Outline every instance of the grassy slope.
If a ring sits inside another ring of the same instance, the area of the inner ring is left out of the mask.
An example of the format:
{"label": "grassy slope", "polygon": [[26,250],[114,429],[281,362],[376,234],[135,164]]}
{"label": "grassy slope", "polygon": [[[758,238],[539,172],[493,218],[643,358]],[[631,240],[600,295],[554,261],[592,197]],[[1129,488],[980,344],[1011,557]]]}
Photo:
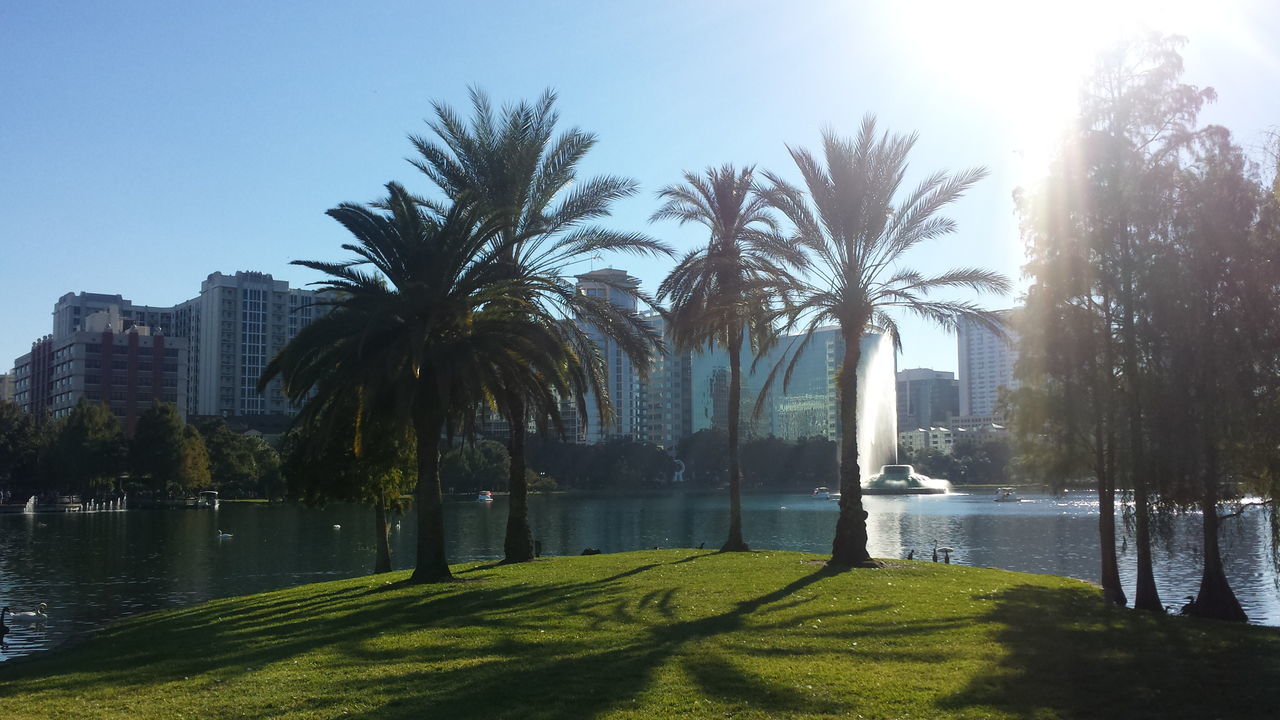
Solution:
{"label": "grassy slope", "polygon": [[333,718],[544,718],[645,717],[1091,718],[1272,717],[1280,703],[1280,630],[1138,615],[1101,606],[1094,588],[1062,578],[924,563],[895,563],[893,568],[829,574],[808,555],[778,552],[722,555],[690,549],[551,559],[521,566],[461,566],[463,582],[444,586],[401,586],[402,573],[305,586],[138,617],[113,626],[78,648],[0,671],[0,716],[7,718]]}

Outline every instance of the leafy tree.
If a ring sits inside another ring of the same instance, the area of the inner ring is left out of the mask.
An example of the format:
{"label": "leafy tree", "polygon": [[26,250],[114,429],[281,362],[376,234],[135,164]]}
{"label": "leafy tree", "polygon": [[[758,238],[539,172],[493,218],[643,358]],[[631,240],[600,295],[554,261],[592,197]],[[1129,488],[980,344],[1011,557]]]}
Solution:
{"label": "leafy tree", "polygon": [[0,480],[7,484],[29,479],[36,472],[40,443],[40,435],[34,420],[15,403],[0,400]]}
{"label": "leafy tree", "polygon": [[441,459],[441,473],[442,483],[452,492],[476,492],[486,489],[506,489],[509,476],[509,458],[507,450],[502,444],[489,440],[479,440],[478,442],[468,443],[452,449],[444,453]]}
{"label": "leafy tree", "polygon": [[1145,290],[1144,318],[1155,349],[1149,362],[1152,454],[1165,480],[1162,487],[1165,503],[1199,509],[1203,527],[1203,579],[1191,611],[1198,615],[1242,622],[1247,618],[1227,580],[1218,543],[1223,478],[1249,474],[1253,468],[1239,461],[1254,454],[1238,452],[1251,434],[1250,427],[1265,415],[1266,399],[1256,391],[1265,381],[1258,372],[1266,365],[1268,349],[1257,343],[1278,315],[1264,269],[1280,246],[1258,242],[1254,231],[1262,190],[1252,178],[1246,157],[1224,128],[1210,127],[1197,134],[1175,188],[1172,223],[1153,262],[1153,275],[1161,280]]}
{"label": "leafy tree", "polygon": [[622,490],[650,486],[661,486],[669,483],[676,464],[663,449],[654,444],[625,438],[615,438],[603,443],[588,445],[561,442],[555,439],[535,436],[529,446],[529,460],[531,473],[527,478],[553,477],[552,485],[591,490],[616,489]]}
{"label": "leafy tree", "polygon": [[686,171],[683,184],[669,186],[658,192],[663,204],[652,216],[652,220],[676,219],[680,224],[693,222],[705,226],[710,235],[706,246],[686,253],[659,287],[658,300],[671,299],[670,320],[677,349],[688,351],[720,345],[729,355],[729,374],[727,430],[730,515],[729,532],[721,551],[745,551],[749,549],[742,536],[740,487],[742,479],[739,442],[741,391],[741,362],[744,343],[759,357],[775,342],[771,311],[775,299],[794,283],[788,267],[803,265],[804,255],[777,235],[777,224],[764,197],[754,191],[754,168],[737,169],[727,164],[720,168],[708,168],[702,176]]}
{"label": "leafy tree", "polygon": [[793,480],[793,488],[799,490],[821,486],[826,484],[839,475],[837,443],[825,437],[817,436],[799,440],[791,455],[789,471]]}
{"label": "leafy tree", "polygon": [[585,396],[592,372],[565,333],[566,323],[527,300],[546,280],[513,274],[503,260],[511,256],[516,239],[503,236],[490,210],[473,198],[461,197],[446,209],[423,203],[397,183],[387,184],[388,196],[374,208],[346,203],[327,212],[357,239],[343,247],[358,257],[344,262],[293,261],[329,275],[321,284],[332,293],[332,310],[299,333],[268,366],[259,381],[262,386],[280,374],[286,395],[296,402],[311,397],[304,409],[342,400],[354,390],[359,394],[355,422],[413,428],[417,464],[415,496],[419,524],[414,582],[434,582],[452,579],[446,556],[440,477],[440,442],[449,424],[472,412],[479,403],[504,393],[530,399],[534,405],[557,413],[560,398]]}
{"label": "leafy tree", "polygon": [[302,415],[283,439],[280,470],[286,484],[288,494],[306,504],[320,506],[333,501],[365,503],[373,506],[375,518],[375,574],[392,571],[388,514],[403,511],[400,501],[401,494],[411,487],[416,462],[413,452],[413,439],[403,426],[388,425],[373,433],[364,427],[357,429],[357,401],[352,393]]}
{"label": "leafy tree", "polygon": [[[1135,608],[1162,611],[1152,569],[1150,514],[1159,491],[1159,475],[1148,447],[1149,411],[1144,384],[1156,366],[1152,354],[1158,352],[1144,326],[1146,291],[1162,282],[1152,263],[1170,230],[1172,197],[1184,151],[1197,134],[1193,126],[1200,107],[1215,94],[1181,83],[1182,63],[1177,39],[1152,36],[1121,45],[1104,55],[1083,93],[1079,124],[1068,138],[1045,186],[1023,210],[1028,223],[1029,271],[1037,283],[1030,296],[1042,305],[1041,318],[1068,317],[1071,331],[1088,346],[1089,401],[1067,417],[1078,423],[1086,416],[1092,433],[1093,466],[1107,474],[1099,483],[1110,484],[1114,473],[1123,475],[1133,489],[1137,572]],[[1068,389],[1081,383],[1059,374],[1057,381]],[[1106,545],[1104,536],[1104,582],[1110,585]],[[1044,426],[1050,437],[1060,436],[1051,424]],[[1052,360],[1054,350],[1041,354]],[[1045,373],[1060,372],[1047,365]],[[1061,432],[1080,432],[1064,426]]]}
{"label": "leafy tree", "polygon": [[[496,233],[498,267],[513,279],[522,278],[523,300],[535,315],[578,318],[616,342],[640,372],[646,371],[661,340],[638,314],[618,307],[608,301],[577,293],[565,273],[570,266],[609,250],[648,254],[670,254],[664,245],[640,234],[615,232],[590,223],[609,214],[612,202],[636,193],[635,181],[610,175],[578,180],[578,165],[596,141],[595,135],[573,128],[556,135],[555,94],[547,90],[535,103],[519,102],[495,112],[487,95],[473,88],[471,95],[473,114],[469,124],[446,105],[435,103],[435,120],[429,124],[435,138],[411,137],[420,157],[411,160],[451,202],[474,201],[481,204]],[[519,383],[512,383],[492,396],[510,426],[509,511],[503,562],[519,562],[534,559],[534,546],[528,519],[526,476],[526,431],[530,418],[558,418],[559,399],[524,392]],[[597,401],[603,423],[612,415],[603,362],[591,338],[574,322],[562,326],[562,348],[553,351],[572,351],[587,369],[588,385]],[[619,286],[618,290],[640,296],[636,289]],[[580,416],[585,415],[585,403],[579,395]],[[444,208],[426,200],[439,214]]]}
{"label": "leafy tree", "polygon": [[117,419],[104,404],[90,402],[82,398],[68,415],[55,421],[48,426],[40,457],[41,472],[47,490],[84,494],[113,488],[115,477],[123,467],[126,454],[121,428]]}
{"label": "leafy tree", "polygon": [[1105,599],[1122,606],[1128,601],[1120,582],[1115,539],[1115,507],[1118,467],[1126,450],[1120,443],[1121,428],[1116,399],[1119,394],[1116,342],[1109,333],[1114,324],[1107,290],[1094,285],[1087,244],[1078,243],[1065,247],[1029,242],[1029,267],[1038,280],[1029,290],[1018,324],[1020,344],[1015,373],[1020,381],[1019,388],[1007,394],[1008,421],[1017,445],[1020,463],[1037,469],[1037,474],[1058,488],[1091,474],[1099,496],[1100,579]]}
{"label": "leafy tree", "polygon": [[743,480],[746,487],[751,488],[774,487],[779,478],[785,476],[794,477],[793,454],[795,445],[775,436],[769,436],[750,440],[743,444],[741,452],[744,467]]}
{"label": "leafy tree", "polygon": [[860,340],[867,327],[882,327],[899,347],[901,341],[889,309],[900,309],[951,329],[966,317],[1000,332],[999,318],[971,302],[927,299],[933,291],[957,289],[1006,293],[1010,283],[1000,274],[980,268],[959,268],[929,278],[902,265],[905,255],[920,243],[955,233],[957,223],[937,214],[986,174],[985,169],[972,169],[953,175],[933,173],[899,201],[898,195],[916,135],[878,134],[874,117],[867,115],[855,140],[842,139],[829,131],[823,134],[824,163],[803,148],[789,150],[803,177],[807,192],[770,173],[770,202],[794,224],[795,239],[811,253],[810,272],[795,285],[796,301],[790,312],[790,324],[804,328],[808,336],[771,372],[770,383],[785,364],[788,375],[819,327],[836,323],[844,340],[845,356],[837,380],[840,394],[838,416],[841,435],[840,482],[842,496],[831,561],[837,568],[874,564],[867,550],[867,514],[863,506],[857,452],[857,396],[856,373],[860,360]]}
{"label": "leafy tree", "polygon": [[[1241,474],[1241,491],[1255,494],[1266,504],[1271,528],[1271,545],[1273,566],[1280,568],[1280,512],[1275,511],[1280,499],[1280,454],[1274,451],[1280,444],[1280,319],[1275,312],[1260,316],[1268,318],[1268,322],[1255,322],[1250,325],[1256,333],[1255,342],[1260,352],[1255,361],[1257,367],[1259,420],[1251,425],[1236,451],[1236,457],[1251,470]],[[1267,170],[1271,172],[1271,181],[1261,199],[1259,217],[1254,227],[1254,242],[1263,247],[1280,248],[1280,129],[1272,129],[1269,134]],[[1273,250],[1264,262],[1258,264],[1256,276],[1256,290],[1261,296],[1271,298],[1280,297],[1280,252]],[[1269,308],[1276,309],[1273,301]]]}
{"label": "leafy tree", "polygon": [[718,429],[703,429],[681,439],[678,445],[677,455],[686,465],[685,478],[691,487],[718,488],[725,484],[727,476],[724,460],[728,452],[728,441],[726,432]]}
{"label": "leafy tree", "polygon": [[551,493],[559,488],[559,483],[554,477],[536,472],[531,467],[527,472],[527,476],[526,480],[530,490],[536,492]]}
{"label": "leafy tree", "polygon": [[210,470],[213,482],[221,488],[228,489],[245,490],[255,486],[260,475],[255,458],[254,448],[247,437],[231,430],[222,418],[213,418],[197,421],[196,426],[203,436],[210,462]]}
{"label": "leafy tree", "polygon": [[128,451],[128,467],[135,480],[145,479],[149,487],[156,492],[167,494],[182,486],[180,479],[184,469],[184,424],[173,404],[155,403],[138,417]]}
{"label": "leafy tree", "polygon": [[209,488],[212,484],[209,455],[202,434],[194,427],[190,425],[184,425],[182,432],[181,461],[177,478],[179,485],[187,490]]}

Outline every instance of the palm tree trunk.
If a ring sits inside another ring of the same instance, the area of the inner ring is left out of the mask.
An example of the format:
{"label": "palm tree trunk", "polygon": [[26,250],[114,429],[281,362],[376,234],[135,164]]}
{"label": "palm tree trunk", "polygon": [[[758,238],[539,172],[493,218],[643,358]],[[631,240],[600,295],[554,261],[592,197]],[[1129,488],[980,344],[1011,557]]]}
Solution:
{"label": "palm tree trunk", "polygon": [[439,472],[440,438],[444,423],[444,416],[428,411],[415,413],[415,424],[418,470],[418,481],[414,492],[418,519],[416,565],[409,582],[420,583],[446,582],[453,579],[446,557],[445,546],[443,509]]}
{"label": "palm tree trunk", "polygon": [[509,508],[504,545],[504,563],[526,562],[534,559],[534,544],[528,516],[528,494],[525,447],[527,425],[526,408],[523,398],[512,398],[511,403],[509,453]]}
{"label": "palm tree trunk", "polygon": [[831,564],[840,567],[875,565],[868,552],[867,515],[862,502],[861,483],[857,445],[857,368],[860,362],[860,330],[866,323],[859,323],[856,328],[843,325],[841,329],[846,352],[838,376],[839,408],[839,421],[841,425],[840,464],[839,468],[841,497],[839,504],[840,510],[833,542]]}
{"label": "palm tree trunk", "polygon": [[389,531],[387,519],[387,505],[385,492],[380,491],[374,507],[375,515],[376,541],[376,556],[374,574],[391,572],[391,566],[389,542]]}
{"label": "palm tree trunk", "polygon": [[730,341],[729,353],[730,371],[730,382],[728,404],[728,433],[729,475],[730,521],[728,538],[720,550],[723,552],[737,552],[750,550],[742,535],[741,510],[741,473],[739,451],[741,384],[741,351],[743,343],[742,331],[738,330]]}

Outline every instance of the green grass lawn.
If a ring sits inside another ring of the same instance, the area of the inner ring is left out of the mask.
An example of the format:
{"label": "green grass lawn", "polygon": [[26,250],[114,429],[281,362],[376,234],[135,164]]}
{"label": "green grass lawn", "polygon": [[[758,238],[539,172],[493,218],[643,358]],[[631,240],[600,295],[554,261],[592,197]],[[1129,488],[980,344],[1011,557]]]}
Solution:
{"label": "green grass lawn", "polygon": [[0,718],[21,718],[721,718],[1276,718],[1280,712],[1280,630],[1138,614],[1103,606],[1095,589],[1075,580],[949,565],[894,561],[888,568],[830,573],[811,555],[778,551],[725,555],[691,549],[548,559],[518,566],[463,565],[456,568],[463,582],[434,586],[404,586],[402,573],[353,579],[217,601],[182,610],[145,615],[113,625],[79,647],[0,670]]}

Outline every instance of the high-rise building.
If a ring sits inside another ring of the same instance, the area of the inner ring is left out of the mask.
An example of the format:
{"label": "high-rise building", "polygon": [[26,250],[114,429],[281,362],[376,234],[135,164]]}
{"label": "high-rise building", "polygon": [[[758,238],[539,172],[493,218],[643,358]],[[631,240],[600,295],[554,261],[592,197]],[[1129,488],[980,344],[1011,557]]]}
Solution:
{"label": "high-rise building", "polygon": [[899,371],[896,378],[898,425],[900,432],[917,429],[926,429],[932,426],[946,425],[951,418],[960,414],[959,399],[959,382],[951,372],[918,368]]}
{"label": "high-rise building", "polygon": [[68,415],[81,399],[105,404],[120,421],[126,435],[131,435],[138,416],[155,401],[174,404],[181,415],[186,411],[185,379],[187,368],[187,345],[185,340],[154,333],[150,327],[122,317],[118,306],[110,305],[87,315],[78,315],[74,331],[63,327],[61,336],[48,336],[33,344],[33,351],[17,359],[15,371],[18,401],[25,411],[38,417],[60,418]]}
{"label": "high-rise building", "polygon": [[1017,338],[1009,327],[1008,320],[1012,311],[1006,310],[998,313],[1005,325],[1006,338],[979,323],[969,320],[961,320],[958,330],[959,381],[960,416],[998,417],[999,388],[1016,389],[1018,384],[1012,373],[1017,357],[1016,346]]}
{"label": "high-rise building", "polygon": [[155,333],[172,335],[174,308],[153,306],[137,305],[119,295],[81,292],[64,294],[55,304],[53,314],[53,340],[59,340],[85,328],[84,321],[92,314],[103,311],[114,313],[121,319],[137,326],[145,326]]}
{"label": "high-rise building", "polygon": [[[816,329],[806,344],[804,335],[786,336],[758,361],[747,347],[743,347],[742,362],[740,433],[743,440],[771,435],[788,440],[819,436],[838,441],[840,437],[838,374],[845,359],[845,344],[837,327]],[[865,473],[896,459],[896,408],[894,384],[895,362],[892,345],[882,333],[868,333],[861,338],[858,376],[859,457]],[[691,431],[726,427],[729,392],[729,357],[723,348],[715,347],[693,355]],[[764,381],[777,366],[778,372],[759,414],[754,413]],[[791,376],[787,383],[783,378],[789,367]],[[777,365],[785,356],[787,365]]]}
{"label": "high-rise building", "polygon": [[36,418],[38,422],[49,416],[53,387],[52,381],[53,369],[53,340],[51,334],[32,342],[31,351],[16,359],[14,363],[14,400],[24,412]]}
{"label": "high-rise building", "polygon": [[0,374],[0,402],[13,402],[15,395],[15,374],[12,372],[4,374]]}
{"label": "high-rise building", "polygon": [[[629,357],[618,343],[607,336],[596,327],[584,322],[583,329],[596,343],[607,367],[606,386],[613,408],[613,422],[602,423],[596,399],[592,393],[587,399],[587,415],[583,436],[586,443],[595,443],[611,437],[640,438],[645,422],[641,398],[641,379]],[[590,297],[603,299],[625,310],[636,311],[637,301],[634,292],[639,286],[639,280],[622,270],[607,268],[577,275],[577,291]]]}
{"label": "high-rise building", "polygon": [[191,415],[228,415],[291,414],[297,410],[283,395],[280,379],[273,380],[261,395],[256,388],[258,379],[269,361],[317,315],[316,291],[290,288],[288,282],[275,280],[267,273],[241,271],[229,276],[215,271],[203,282],[198,296],[173,308],[173,334],[189,339],[190,345],[190,369],[186,380]]}
{"label": "high-rise building", "polygon": [[677,351],[669,323],[660,313],[650,312],[644,316],[656,333],[662,337],[664,344],[663,350],[655,353],[651,369],[647,378],[641,378],[639,385],[641,420],[639,438],[673,452],[681,439],[690,433],[692,405],[691,390],[691,365],[689,353]]}

